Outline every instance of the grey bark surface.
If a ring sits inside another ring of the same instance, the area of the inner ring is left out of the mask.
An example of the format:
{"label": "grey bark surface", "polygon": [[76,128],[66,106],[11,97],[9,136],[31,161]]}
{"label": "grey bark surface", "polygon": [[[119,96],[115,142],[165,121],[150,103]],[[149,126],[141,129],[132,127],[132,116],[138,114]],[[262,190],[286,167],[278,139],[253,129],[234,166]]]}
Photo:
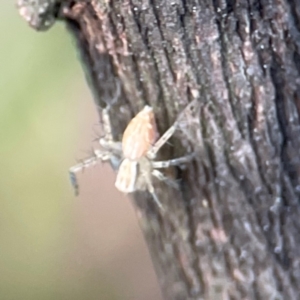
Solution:
{"label": "grey bark surface", "polygon": [[[148,193],[135,193],[134,200],[142,230],[147,241],[165,299],[175,300],[188,299],[263,299],[300,299],[300,212],[299,208],[300,178],[300,5],[297,0],[185,1],[173,0],[57,1],[51,0],[51,7],[56,9],[54,15],[65,22],[75,38],[83,60],[87,76],[99,107],[109,106],[115,140],[120,140],[124,129],[132,117],[147,103],[154,108],[160,134],[167,130],[187,104],[198,98],[199,109],[188,117],[182,129],[160,153],[159,159],[180,157],[191,147],[196,154],[195,161],[185,169],[173,168],[167,171],[168,177],[179,180],[180,189],[176,190],[164,183],[154,182],[158,197],[167,209],[165,215],[158,209]],[[41,20],[29,21],[41,16],[23,5],[22,15],[32,24],[42,24]]]}

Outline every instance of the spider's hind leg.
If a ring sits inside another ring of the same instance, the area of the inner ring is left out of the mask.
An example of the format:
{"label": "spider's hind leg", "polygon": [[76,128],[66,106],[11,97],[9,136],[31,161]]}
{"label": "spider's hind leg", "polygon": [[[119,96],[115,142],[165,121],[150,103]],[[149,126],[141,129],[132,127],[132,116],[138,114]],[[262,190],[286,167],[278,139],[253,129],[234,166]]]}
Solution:
{"label": "spider's hind leg", "polygon": [[179,185],[178,184],[175,180],[171,179],[166,176],[161,172],[157,170],[153,170],[152,173],[152,175],[156,177],[159,180],[165,182],[170,186],[177,190],[179,189]]}
{"label": "spider's hind leg", "polygon": [[157,205],[162,211],[165,211],[165,208],[164,207],[158,198],[153,185],[150,179],[149,181],[148,179],[147,184],[147,188],[150,194],[151,194],[154,201]]}

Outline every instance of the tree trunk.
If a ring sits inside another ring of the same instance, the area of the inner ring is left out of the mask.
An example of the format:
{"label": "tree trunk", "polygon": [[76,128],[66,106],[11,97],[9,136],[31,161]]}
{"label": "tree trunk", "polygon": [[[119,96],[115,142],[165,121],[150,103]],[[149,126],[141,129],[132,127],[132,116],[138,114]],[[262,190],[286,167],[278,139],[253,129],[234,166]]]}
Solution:
{"label": "tree trunk", "polygon": [[[187,104],[198,98],[199,108],[194,115],[188,115],[180,133],[173,138],[171,144],[164,148],[158,159],[168,159],[182,156],[191,146],[196,155],[196,160],[185,169],[171,168],[166,176],[179,179],[179,191],[163,183],[155,182],[155,190],[160,200],[167,209],[167,214],[157,208],[149,193],[136,192],[134,198],[140,223],[149,247],[165,299],[175,300],[188,299],[263,299],[300,299],[300,214],[299,207],[300,185],[300,76],[300,3],[296,0],[258,0],[222,1],[114,0],[70,1],[38,0],[34,5],[26,0],[19,0],[20,12],[36,29],[46,29],[54,16],[65,21],[76,40],[83,59],[88,79],[94,92],[97,105],[103,108],[109,105],[114,138],[119,141],[130,119],[147,104],[154,108],[160,134],[167,130]],[[38,8],[40,4],[47,8],[42,16]]]}

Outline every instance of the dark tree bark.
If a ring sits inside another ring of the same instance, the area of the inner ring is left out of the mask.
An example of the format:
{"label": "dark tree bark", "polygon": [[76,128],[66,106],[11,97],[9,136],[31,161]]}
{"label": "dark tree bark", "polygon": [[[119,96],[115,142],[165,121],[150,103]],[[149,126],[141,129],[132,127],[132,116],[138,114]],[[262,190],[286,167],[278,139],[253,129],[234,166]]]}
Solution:
{"label": "dark tree bark", "polygon": [[[44,30],[54,16],[65,21],[74,36],[82,55],[87,76],[95,95],[96,104],[103,108],[109,105],[115,140],[120,140],[127,123],[147,103],[154,108],[160,134],[164,132],[188,103],[197,98],[200,108],[188,118],[182,129],[183,134],[174,137],[171,143],[177,147],[167,146],[159,158],[166,159],[182,156],[190,145],[197,155],[195,161],[184,170],[177,168],[168,170],[168,177],[180,179],[180,190],[176,190],[163,183],[156,182],[155,187],[160,200],[168,210],[165,215],[158,209],[148,193],[135,193],[134,198],[141,226],[148,244],[165,298],[174,300],[185,299],[300,299],[300,214],[299,207],[300,185],[300,120],[300,3],[296,0],[249,0],[231,1],[227,0],[179,1],[158,0],[146,1],[133,0],[55,1],[37,1],[34,5],[24,0],[19,3],[21,14],[34,26]],[[43,15],[37,8],[42,3],[46,8]],[[118,86],[122,92],[117,95]]]}

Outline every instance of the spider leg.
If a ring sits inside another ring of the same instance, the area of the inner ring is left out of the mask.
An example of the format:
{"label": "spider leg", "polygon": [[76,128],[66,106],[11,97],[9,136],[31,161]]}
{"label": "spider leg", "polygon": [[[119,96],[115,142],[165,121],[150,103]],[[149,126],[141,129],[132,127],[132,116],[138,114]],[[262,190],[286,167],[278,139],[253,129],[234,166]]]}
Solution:
{"label": "spider leg", "polygon": [[163,211],[165,211],[165,209],[161,202],[159,200],[155,192],[153,191],[154,192],[149,191],[151,194],[154,201],[157,205],[159,208],[160,209]]}
{"label": "spider leg", "polygon": [[[101,109],[101,116],[102,128],[104,132],[104,137],[99,139],[99,144],[102,146],[103,150],[94,150],[94,155],[84,160],[80,163],[70,168],[69,171],[70,180],[75,192],[75,195],[78,195],[79,191],[79,187],[76,176],[76,173],[86,168],[96,164],[99,160],[103,161],[107,161],[109,160],[114,170],[117,170],[120,164],[122,155],[122,144],[113,140],[112,130],[111,125],[109,112],[110,106],[108,104],[105,109]],[[118,83],[116,95],[116,99],[119,97],[121,89],[120,88],[120,84]]]}
{"label": "spider leg", "polygon": [[99,140],[99,144],[106,150],[117,154],[117,155],[121,156],[122,152],[122,143],[107,139],[108,138],[100,138]]}
{"label": "spider leg", "polygon": [[103,137],[99,139],[99,143],[105,150],[109,150],[110,151],[115,152],[119,155],[121,155],[122,151],[122,146],[121,142],[117,142],[113,140],[112,129],[110,119],[109,111],[110,107],[105,107],[107,108],[102,109],[101,114],[102,118],[102,122],[104,134],[104,137]]}
{"label": "spider leg", "polygon": [[105,136],[105,139],[108,140],[112,141],[113,139],[112,135],[111,122],[110,124],[109,108],[107,107],[103,109],[102,109],[101,113],[102,117],[103,128]]}
{"label": "spider leg", "polygon": [[178,128],[179,127],[179,123],[183,121],[180,119],[184,118],[186,112],[190,110],[194,110],[197,105],[197,99],[196,99],[186,106],[184,110],[180,113],[178,117],[171,127],[164,133],[152,147],[147,153],[147,157],[151,159],[153,159],[155,158],[157,153],[159,150],[167,141],[174,133]]}
{"label": "spider leg", "polygon": [[110,120],[109,111],[113,104],[117,103],[117,102],[121,94],[121,84],[119,79],[115,78],[114,79],[116,83],[116,88],[115,93],[113,97],[109,97],[109,101],[105,101],[105,99],[109,95],[105,96],[104,95],[104,99],[103,99],[106,104],[106,107],[104,108],[100,108],[102,107],[98,106],[99,111],[100,109],[101,116],[101,120],[106,139],[111,140],[113,140],[112,137],[111,123]]}
{"label": "spider leg", "polygon": [[185,117],[185,113],[189,111],[191,112],[194,111],[197,106],[198,101],[199,100],[195,99],[185,107],[181,113],[178,116],[176,120],[173,124],[158,140],[151,148],[147,153],[147,157],[150,159],[154,159],[155,158],[157,153],[160,149],[171,137],[174,133],[179,127],[180,124]]}
{"label": "spider leg", "polygon": [[79,187],[76,176],[76,173],[86,168],[96,164],[99,160],[104,161],[110,160],[111,159],[113,155],[109,152],[104,152],[100,150],[94,150],[94,156],[88,158],[84,160],[80,163],[70,168],[69,171],[70,180],[75,192],[76,197],[79,193]]}
{"label": "spider leg", "polygon": [[177,128],[176,123],[175,123],[165,132],[151,148],[147,153],[147,157],[150,159],[154,159],[155,158],[157,153],[164,144],[169,140],[176,130]]}
{"label": "spider leg", "polygon": [[[113,140],[112,132],[109,114],[109,107],[102,109],[102,116],[103,128],[105,133],[104,137],[103,137],[99,139],[99,143],[103,149],[104,149],[108,152],[111,153],[110,158],[110,163],[114,170],[117,170],[120,164],[120,159],[122,156],[122,146],[121,142],[117,142]],[[118,88],[120,89],[119,85]],[[118,93],[120,92],[119,90]]]}
{"label": "spider leg", "polygon": [[162,211],[165,211],[165,209],[161,202],[159,200],[155,192],[154,188],[150,179],[148,180],[147,181],[147,185],[149,193],[151,194],[154,201],[157,205]]}
{"label": "spider leg", "polygon": [[152,173],[153,177],[154,176],[161,181],[165,182],[169,185],[173,187],[174,189],[178,190],[179,188],[179,187],[176,181],[171,179],[167,177],[161,172],[157,170],[153,170]]}
{"label": "spider leg", "polygon": [[188,155],[177,158],[164,161],[153,161],[151,162],[152,166],[154,169],[167,168],[171,166],[179,166],[183,164],[189,163],[195,156],[195,155],[193,152],[192,154],[188,154]]}

